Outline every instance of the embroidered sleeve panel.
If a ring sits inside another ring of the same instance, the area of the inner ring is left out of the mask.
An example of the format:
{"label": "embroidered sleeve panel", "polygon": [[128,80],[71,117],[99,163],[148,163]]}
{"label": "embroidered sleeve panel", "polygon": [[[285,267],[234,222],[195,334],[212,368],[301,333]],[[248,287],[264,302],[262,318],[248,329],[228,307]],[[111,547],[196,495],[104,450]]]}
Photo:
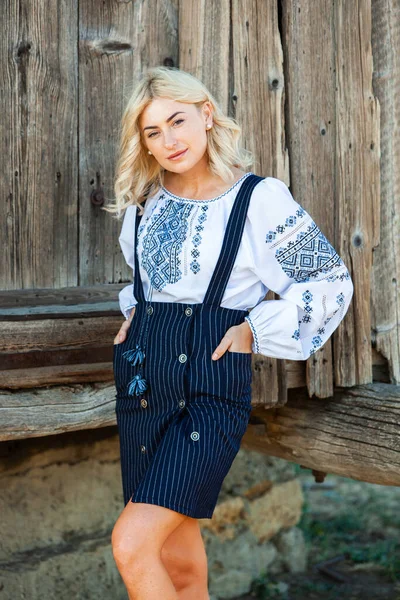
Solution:
{"label": "embroidered sleeve panel", "polygon": [[345,316],[353,294],[353,284],[347,268],[341,258],[308,213],[292,196],[286,184],[278,179],[269,176],[255,188],[254,201],[249,209],[254,253],[255,272],[267,288],[279,294],[280,299],[264,301],[257,304],[246,318],[253,332],[253,351],[268,356],[297,360],[305,360],[324,345]]}

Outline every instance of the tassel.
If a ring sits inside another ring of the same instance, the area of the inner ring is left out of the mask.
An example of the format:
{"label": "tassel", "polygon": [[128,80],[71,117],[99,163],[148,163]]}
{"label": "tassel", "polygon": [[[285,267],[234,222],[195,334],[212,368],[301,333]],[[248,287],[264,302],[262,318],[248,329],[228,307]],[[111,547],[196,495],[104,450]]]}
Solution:
{"label": "tassel", "polygon": [[134,394],[139,395],[143,393],[147,388],[147,383],[145,379],[139,374],[137,374],[132,380],[129,385],[128,392],[129,395]]}
{"label": "tassel", "polygon": [[136,344],[136,348],[134,349],[129,350],[125,351],[122,355],[124,357],[133,365],[142,364],[145,357],[145,355],[144,351],[140,348],[139,344]]}

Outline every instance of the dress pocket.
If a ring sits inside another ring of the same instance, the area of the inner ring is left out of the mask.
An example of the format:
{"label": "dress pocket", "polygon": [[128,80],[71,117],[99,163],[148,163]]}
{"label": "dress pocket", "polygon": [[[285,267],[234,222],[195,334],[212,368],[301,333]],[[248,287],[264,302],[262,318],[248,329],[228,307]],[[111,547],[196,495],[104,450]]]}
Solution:
{"label": "dress pocket", "polygon": [[233,354],[246,355],[250,355],[250,356],[254,353],[252,352],[244,352],[230,351],[228,348],[227,353]]}
{"label": "dress pocket", "polygon": [[236,352],[226,351],[220,359],[224,369],[226,389],[229,397],[235,401],[248,401],[251,395],[252,369],[252,352]]}

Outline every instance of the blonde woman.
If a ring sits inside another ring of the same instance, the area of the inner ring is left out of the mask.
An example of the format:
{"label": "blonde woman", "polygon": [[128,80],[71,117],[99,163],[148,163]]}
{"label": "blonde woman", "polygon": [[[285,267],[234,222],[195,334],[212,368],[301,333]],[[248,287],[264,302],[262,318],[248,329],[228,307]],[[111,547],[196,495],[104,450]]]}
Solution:
{"label": "blonde woman", "polygon": [[[133,272],[133,283],[124,287],[118,296],[125,319],[114,341],[114,371],[116,390],[116,413],[120,442],[124,506],[112,532],[113,555],[131,600],[208,600],[207,557],[197,519],[212,517],[222,483],[238,451],[251,411],[252,352],[291,360],[305,360],[326,342],[347,312],[354,288],[346,266],[306,211],[293,198],[287,186],[277,178],[257,176],[249,170],[253,157],[240,146],[240,125],[224,114],[204,84],[189,74],[174,68],[159,67],[148,70],[134,89],[123,116],[115,190],[117,199],[105,209],[124,217],[119,241],[125,258]],[[262,301],[269,288],[281,295],[278,300]]]}

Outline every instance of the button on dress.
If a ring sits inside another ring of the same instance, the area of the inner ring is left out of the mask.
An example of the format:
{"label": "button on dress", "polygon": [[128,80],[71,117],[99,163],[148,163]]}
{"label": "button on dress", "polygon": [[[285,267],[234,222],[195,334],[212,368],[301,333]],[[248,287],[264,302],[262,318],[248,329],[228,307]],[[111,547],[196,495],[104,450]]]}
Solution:
{"label": "button on dress", "polygon": [[[166,507],[196,518],[211,518],[224,479],[238,451],[251,411],[252,353],[227,351],[216,361],[210,357],[229,328],[246,320],[253,331],[253,352],[281,358],[304,360],[324,344],[346,314],[353,292],[353,285],[346,266],[307,212],[295,201],[284,183],[272,177],[262,178],[248,172],[226,193],[209,201],[194,201],[177,197],[162,188],[159,195],[146,199],[143,224],[135,207],[128,207],[120,238],[121,247],[134,272],[134,284],[124,287],[119,296],[122,313],[128,318],[133,305],[136,309],[125,341],[115,345],[113,362],[116,391],[116,414],[119,433],[124,502],[146,502]],[[262,301],[268,289],[276,291],[281,299]]]}

